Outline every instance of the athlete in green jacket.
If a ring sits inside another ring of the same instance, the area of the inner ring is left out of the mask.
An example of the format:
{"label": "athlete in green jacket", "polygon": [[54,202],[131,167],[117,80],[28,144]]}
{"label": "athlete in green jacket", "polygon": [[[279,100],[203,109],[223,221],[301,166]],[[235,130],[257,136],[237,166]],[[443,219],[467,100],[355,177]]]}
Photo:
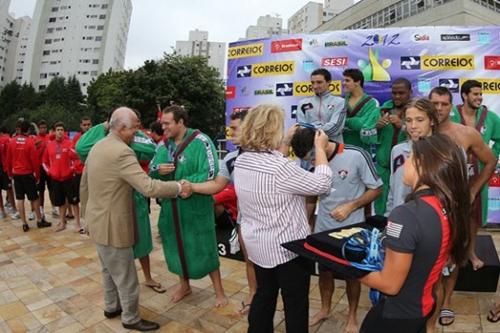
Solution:
{"label": "athlete in green jacket", "polygon": [[399,78],[393,81],[391,89],[392,99],[385,102],[379,109],[380,115],[376,125],[378,139],[376,151],[376,165],[377,171],[383,182],[383,194],[377,198],[375,202],[375,211],[377,215],[384,215],[386,211],[387,198],[389,192],[391,153],[393,147],[407,139],[406,132],[403,127],[404,120],[403,113],[406,104],[410,101],[412,93],[411,84],[406,78]]}

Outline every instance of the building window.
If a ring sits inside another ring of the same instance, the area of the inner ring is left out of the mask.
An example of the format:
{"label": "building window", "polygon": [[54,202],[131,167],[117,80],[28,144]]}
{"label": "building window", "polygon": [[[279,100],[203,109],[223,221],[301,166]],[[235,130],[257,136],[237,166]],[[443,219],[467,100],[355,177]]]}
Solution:
{"label": "building window", "polygon": [[44,90],[46,87],[46,85],[39,85],[39,90]]}
{"label": "building window", "polygon": [[99,31],[104,30],[104,25],[100,25],[98,26],[97,27],[98,32]]}
{"label": "building window", "polygon": [[97,76],[98,74],[98,72],[96,71],[92,71],[90,72],[91,76]]}
{"label": "building window", "polygon": [[92,62],[92,64],[98,64],[99,63],[99,59],[93,59]]}
{"label": "building window", "polygon": [[56,22],[56,18],[54,17],[50,18],[49,19],[49,23],[51,23]]}
{"label": "building window", "polygon": [[46,79],[47,78],[47,74],[45,73],[41,73],[40,75],[40,79]]}
{"label": "building window", "polygon": [[51,44],[52,43],[52,39],[46,39],[45,42],[45,44]]}
{"label": "building window", "polygon": [[95,39],[95,41],[102,41],[102,36],[96,36]]}
{"label": "building window", "polygon": [[51,11],[54,12],[56,12],[60,9],[57,7],[52,7]]}
{"label": "building window", "polygon": [[54,28],[48,28],[47,31],[47,33],[53,33],[54,32]]}
{"label": "building window", "polygon": [[49,50],[45,50],[44,52],[43,50],[43,56],[45,56],[50,55],[50,51]]}
{"label": "building window", "polygon": [[99,15],[99,19],[106,19],[106,15],[102,14],[104,15]]}

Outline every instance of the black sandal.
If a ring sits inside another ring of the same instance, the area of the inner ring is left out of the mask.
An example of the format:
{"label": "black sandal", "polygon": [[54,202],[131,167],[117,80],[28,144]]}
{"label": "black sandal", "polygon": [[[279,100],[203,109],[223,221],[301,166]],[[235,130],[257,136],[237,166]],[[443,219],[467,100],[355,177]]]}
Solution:
{"label": "black sandal", "polygon": [[495,323],[499,321],[500,319],[500,306],[495,304],[494,308],[490,310],[488,316],[487,315],[487,320],[492,323]]}
{"label": "black sandal", "polygon": [[24,232],[27,232],[29,229],[29,225],[27,224],[23,224],[23,226],[22,227]]}

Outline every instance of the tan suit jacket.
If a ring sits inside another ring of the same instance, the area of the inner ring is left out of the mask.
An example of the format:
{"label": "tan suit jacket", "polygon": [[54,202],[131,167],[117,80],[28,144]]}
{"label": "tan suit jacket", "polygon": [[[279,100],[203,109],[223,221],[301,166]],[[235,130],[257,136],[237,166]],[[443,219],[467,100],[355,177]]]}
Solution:
{"label": "tan suit jacket", "polygon": [[179,189],[177,182],[172,181],[166,182],[151,179],[141,168],[133,150],[117,135],[110,133],[107,137],[96,143],[89,153],[80,186],[80,191],[82,206],[90,237],[98,244],[120,248],[133,246],[135,238],[133,210],[133,188],[144,195],[150,197],[176,197]]}

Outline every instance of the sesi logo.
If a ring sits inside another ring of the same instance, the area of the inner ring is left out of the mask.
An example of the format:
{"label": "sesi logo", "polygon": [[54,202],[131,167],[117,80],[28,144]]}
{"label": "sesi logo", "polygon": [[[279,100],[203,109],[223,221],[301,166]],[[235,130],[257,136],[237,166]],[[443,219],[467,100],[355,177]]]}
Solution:
{"label": "sesi logo", "polygon": [[329,67],[338,67],[347,66],[348,64],[348,57],[331,57],[329,58],[323,58],[322,61],[322,66]]}

